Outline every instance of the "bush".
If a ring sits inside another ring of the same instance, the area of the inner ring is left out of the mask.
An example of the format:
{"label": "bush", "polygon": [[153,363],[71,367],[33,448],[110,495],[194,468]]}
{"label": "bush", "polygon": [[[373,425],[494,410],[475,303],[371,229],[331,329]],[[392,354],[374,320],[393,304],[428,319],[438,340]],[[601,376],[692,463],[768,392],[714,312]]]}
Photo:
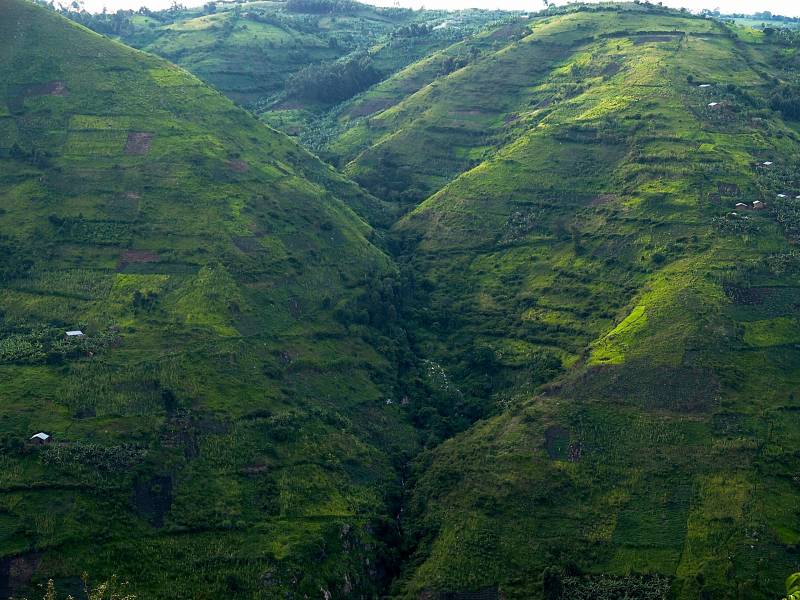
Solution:
{"label": "bush", "polygon": [[343,101],[361,92],[380,80],[381,75],[374,66],[372,59],[368,54],[360,54],[349,58],[332,63],[317,65],[310,65],[289,77],[286,84],[286,90],[289,96],[303,99],[328,103]]}
{"label": "bush", "polygon": [[792,86],[784,86],[778,88],[771,97],[769,104],[772,109],[781,113],[784,118],[795,120],[800,118],[800,88]]}

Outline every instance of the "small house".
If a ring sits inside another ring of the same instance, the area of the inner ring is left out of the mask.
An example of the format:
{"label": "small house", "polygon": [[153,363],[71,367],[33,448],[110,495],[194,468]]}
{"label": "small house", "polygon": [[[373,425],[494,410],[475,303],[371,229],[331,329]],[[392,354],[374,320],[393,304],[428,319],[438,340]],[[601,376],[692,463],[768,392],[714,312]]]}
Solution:
{"label": "small house", "polygon": [[66,331],[66,336],[69,337],[83,337],[85,334],[80,330],[72,330],[70,331]]}
{"label": "small house", "polygon": [[765,204],[761,201],[757,200],[753,202],[753,209],[758,210],[764,209],[765,208]]}
{"label": "small house", "polygon": [[773,165],[774,163],[771,161],[766,161],[762,163],[762,166],[768,167]]}
{"label": "small house", "polygon": [[777,197],[780,198],[786,198],[787,196],[788,195],[784,194],[780,193],[782,194],[777,194]]}
{"label": "small house", "polygon": [[719,106],[719,103],[717,102],[712,102],[708,104],[708,107],[713,108],[715,108]]}
{"label": "small house", "polygon": [[701,84],[697,87],[702,88],[707,88],[711,87],[711,84],[707,84]]}
{"label": "small house", "polygon": [[748,205],[744,203],[740,202],[735,204],[735,208],[739,210],[746,210],[750,208],[749,205]]}
{"label": "small house", "polygon": [[43,445],[50,442],[52,438],[49,434],[43,432],[39,432],[32,436],[29,440],[32,444]]}

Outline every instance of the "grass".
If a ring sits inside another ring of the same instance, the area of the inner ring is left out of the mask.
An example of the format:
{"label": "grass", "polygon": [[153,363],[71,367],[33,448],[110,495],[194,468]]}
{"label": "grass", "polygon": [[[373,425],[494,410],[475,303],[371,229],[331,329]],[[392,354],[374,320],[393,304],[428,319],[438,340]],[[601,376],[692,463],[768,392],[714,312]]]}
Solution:
{"label": "grass", "polygon": [[[159,25],[137,15],[138,45],[171,57],[200,77],[72,26],[54,15],[14,0],[1,23],[28,23],[16,47],[24,65],[0,53],[0,195],[2,341],[0,345],[0,554],[41,558],[36,577],[48,573],[67,586],[78,571],[125,576],[142,596],[191,598],[383,594],[399,598],[478,592],[510,598],[543,598],[545,581],[561,580],[565,597],[780,597],[786,574],[797,570],[796,396],[800,380],[795,293],[800,284],[795,205],[777,194],[800,189],[797,128],[768,107],[775,79],[792,80],[792,53],[763,35],[661,7],[632,4],[572,6],[487,25],[488,15],[463,13],[461,33],[401,41],[390,33],[413,17],[404,11],[309,18],[269,8],[268,22],[244,18],[234,7],[211,16],[189,11]],[[385,79],[337,107],[285,104],[277,91],[293,68],[341,55],[327,39],[361,27]],[[266,95],[264,119],[300,134],[370,191],[366,192],[199,81],[211,81],[239,102]],[[243,74],[230,67],[238,53],[273,44],[287,61],[270,81],[259,59]],[[20,442],[40,428],[55,433],[57,446],[39,449]],[[730,215],[737,201],[765,200],[768,210]],[[76,326],[89,333],[85,342],[68,347],[60,332]],[[145,151],[130,152],[130,133],[153,133]]]}
{"label": "grass", "polygon": [[[0,9],[0,37],[9,41],[0,59],[0,99],[4,136],[0,172],[3,284],[0,290],[0,438],[3,474],[0,490],[0,557],[37,557],[36,577],[0,578],[3,593],[18,595],[51,576],[67,592],[81,572],[120,574],[140,597],[199,598],[235,594],[241,597],[342,586],[347,573],[354,588],[367,591],[382,585],[362,569],[362,557],[381,562],[378,530],[389,517],[398,475],[389,455],[412,451],[417,439],[404,417],[382,400],[393,390],[395,372],[383,352],[393,344],[367,327],[349,330],[334,315],[334,308],[362,297],[370,280],[395,276],[389,257],[371,242],[379,237],[355,211],[381,220],[383,205],[278,132],[263,125],[186,71],[100,36],[23,0],[12,0]],[[34,448],[25,441],[40,429],[55,436],[51,447]],[[131,131],[152,133],[149,143],[130,151]],[[64,340],[64,331],[81,327],[87,338],[72,345]],[[297,580],[296,567],[313,563],[319,567]]]}

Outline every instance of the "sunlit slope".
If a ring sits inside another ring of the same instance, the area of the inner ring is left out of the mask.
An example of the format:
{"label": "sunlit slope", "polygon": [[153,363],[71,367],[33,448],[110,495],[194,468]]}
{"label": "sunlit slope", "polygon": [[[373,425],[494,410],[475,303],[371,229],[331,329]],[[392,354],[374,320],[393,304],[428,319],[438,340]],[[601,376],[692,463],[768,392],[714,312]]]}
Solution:
{"label": "sunlit slope", "polygon": [[[412,448],[415,440],[384,396],[394,377],[394,367],[374,348],[387,346],[369,325],[344,326],[354,309],[380,311],[362,299],[367,286],[394,273],[390,259],[368,241],[373,231],[347,206],[374,207],[377,202],[279,133],[264,126],[185,71],[104,38],[22,0],[0,3],[0,441],[0,594],[31,595],[26,586],[54,577],[65,592],[85,570],[96,578],[119,574],[143,598],[275,597],[281,595],[372,593],[387,575],[379,542],[396,478],[388,451]],[[39,430],[53,436],[52,443],[38,448],[26,442]],[[65,338],[65,330],[83,330],[83,338]]]}
{"label": "sunlit slope", "polygon": [[280,91],[289,75],[310,64],[335,60],[346,54],[352,45],[351,39],[368,31],[370,36],[376,36],[402,24],[403,18],[391,19],[365,9],[364,13],[332,16],[299,14],[284,11],[281,4],[249,3],[238,7],[221,6],[216,13],[197,16],[188,11],[186,15],[172,23],[163,24],[152,21],[134,20],[135,28],[121,36],[124,41],[177,63],[238,102],[251,102]]}
{"label": "sunlit slope", "polygon": [[[765,103],[777,79],[788,77],[771,62],[777,49],[755,38],[747,42],[704,20],[655,16],[632,27],[621,14],[598,12],[553,18],[548,26],[576,35],[571,51],[536,81],[537,90],[573,89],[568,98],[518,115],[522,130],[513,142],[427,199],[396,226],[411,269],[427,282],[427,308],[416,313],[421,351],[479,394],[487,377],[497,415],[445,443],[420,461],[406,528],[409,540],[421,540],[395,590],[400,597],[416,597],[423,592],[483,592],[488,597],[539,598],[561,586],[565,597],[780,598],[785,575],[796,569],[797,514],[797,386],[800,381],[800,332],[796,302],[800,264],[793,248],[796,226],[792,198],[799,193],[797,133]],[[535,386],[557,357],[564,374],[544,389]],[[734,208],[761,199],[766,210]],[[602,36],[580,27],[605,22]]]}
{"label": "sunlit slope", "polygon": [[[500,27],[486,32],[483,45],[473,44],[479,52],[474,61],[444,77],[439,77],[388,108],[348,127],[330,146],[346,165],[346,172],[380,196],[407,202],[418,202],[437,190],[457,175],[480,163],[551,113],[566,108],[573,97],[614,76],[618,67],[615,56],[620,31],[639,32],[628,43],[661,33],[668,35],[677,29],[699,33],[715,30],[715,24],[706,20],[652,14],[634,5],[623,5],[623,10],[611,12],[579,12],[565,16],[538,18]],[[604,59],[592,61],[584,50],[591,40],[603,40]],[[424,62],[407,68],[406,72],[425,68]],[[625,96],[607,102],[625,101]]]}

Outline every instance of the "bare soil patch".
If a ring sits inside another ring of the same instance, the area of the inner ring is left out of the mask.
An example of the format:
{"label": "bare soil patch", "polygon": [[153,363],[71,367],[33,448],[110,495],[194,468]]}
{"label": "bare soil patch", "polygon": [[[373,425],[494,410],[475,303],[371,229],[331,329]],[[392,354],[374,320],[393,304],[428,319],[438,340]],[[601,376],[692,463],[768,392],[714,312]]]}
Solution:
{"label": "bare soil patch", "polygon": [[348,111],[350,117],[356,118],[373,114],[385,110],[395,103],[390,99],[375,99],[362,102]]}
{"label": "bare soil patch", "polygon": [[124,151],[129,155],[146,155],[149,151],[154,134],[146,132],[129,132]]}
{"label": "bare soil patch", "polygon": [[249,171],[249,165],[245,161],[238,159],[225,161],[228,167],[231,171],[238,173],[244,173]]}
{"label": "bare soil patch", "polygon": [[607,76],[612,76],[618,73],[622,68],[620,64],[616,62],[612,62],[606,65],[602,71],[602,75]]}
{"label": "bare soil patch", "polygon": [[134,263],[147,263],[158,262],[160,258],[158,254],[153,252],[140,250],[126,250],[121,256],[117,266],[118,270],[122,270],[128,265]]}
{"label": "bare soil patch", "polygon": [[60,96],[64,96],[68,94],[68,91],[63,81],[56,80],[49,82],[30,86],[26,89],[25,94],[26,97],[31,97],[47,95]]}

